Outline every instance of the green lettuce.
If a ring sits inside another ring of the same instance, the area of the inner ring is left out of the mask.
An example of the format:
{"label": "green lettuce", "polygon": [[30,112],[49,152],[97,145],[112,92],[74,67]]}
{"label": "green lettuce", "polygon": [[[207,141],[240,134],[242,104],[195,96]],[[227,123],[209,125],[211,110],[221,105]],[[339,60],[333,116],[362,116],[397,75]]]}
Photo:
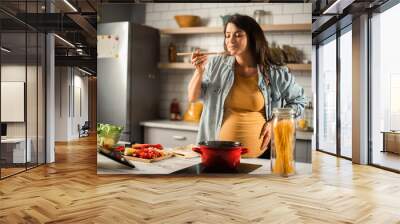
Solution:
{"label": "green lettuce", "polygon": [[114,146],[119,140],[121,134],[124,128],[123,126],[113,125],[111,124],[97,123],[97,144],[106,148],[110,148]]}

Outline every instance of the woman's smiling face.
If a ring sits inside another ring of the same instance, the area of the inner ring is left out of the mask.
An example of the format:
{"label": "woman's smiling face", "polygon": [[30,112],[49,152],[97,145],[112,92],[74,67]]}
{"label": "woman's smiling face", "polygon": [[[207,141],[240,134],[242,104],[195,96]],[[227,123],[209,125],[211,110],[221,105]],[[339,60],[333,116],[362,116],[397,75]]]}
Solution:
{"label": "woman's smiling face", "polygon": [[228,23],[226,27],[225,36],[225,44],[227,49],[231,56],[232,55],[239,55],[243,53],[247,50],[248,40],[246,33],[242,30],[238,28],[235,24],[231,23]]}

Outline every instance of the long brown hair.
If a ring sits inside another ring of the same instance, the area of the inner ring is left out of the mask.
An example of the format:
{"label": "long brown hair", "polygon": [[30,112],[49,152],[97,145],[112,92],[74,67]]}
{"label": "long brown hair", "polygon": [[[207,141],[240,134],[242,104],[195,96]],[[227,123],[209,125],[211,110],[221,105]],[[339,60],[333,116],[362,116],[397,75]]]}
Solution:
{"label": "long brown hair", "polygon": [[[263,31],[259,24],[251,17],[246,15],[235,14],[230,16],[227,20],[224,25],[224,36],[226,31],[227,25],[229,23],[233,23],[237,27],[243,30],[246,34],[248,38],[249,49],[254,59],[258,65],[262,65],[262,68],[268,71],[272,65],[280,65],[279,62],[275,62],[271,56],[271,52],[269,47],[268,42],[264,35]],[[226,45],[224,39],[224,48],[226,52],[227,50]]]}

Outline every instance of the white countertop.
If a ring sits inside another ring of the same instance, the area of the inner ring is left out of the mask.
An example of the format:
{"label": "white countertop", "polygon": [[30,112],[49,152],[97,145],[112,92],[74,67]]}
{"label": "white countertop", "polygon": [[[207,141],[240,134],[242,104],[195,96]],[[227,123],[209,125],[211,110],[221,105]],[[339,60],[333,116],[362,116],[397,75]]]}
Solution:
{"label": "white countertop", "polygon": [[[162,128],[179,130],[198,131],[198,123],[181,121],[160,120],[154,120],[150,121],[140,122],[140,125],[147,127],[151,127]],[[311,140],[312,138],[313,132],[312,132],[297,130],[296,133],[296,139],[303,140]]]}
{"label": "white countertop", "polygon": [[151,127],[164,128],[180,130],[198,131],[198,123],[181,121],[160,120],[159,120],[152,120],[154,121],[150,121],[140,122],[140,125],[147,127]]}
{"label": "white countertop", "polygon": [[[129,167],[114,161],[101,154],[97,153],[97,174],[163,174],[170,174],[176,171],[192,166],[201,162],[201,158],[199,157],[187,159],[188,158],[174,157],[170,158],[160,161],[150,163],[135,161],[131,162],[135,165],[135,168],[131,168]],[[260,175],[271,174],[270,165],[270,160],[266,159],[252,158],[242,158],[241,162],[245,163],[258,164],[262,166],[255,170],[248,174],[256,174]],[[304,163],[296,162],[296,174],[311,174],[312,170],[312,163]]]}

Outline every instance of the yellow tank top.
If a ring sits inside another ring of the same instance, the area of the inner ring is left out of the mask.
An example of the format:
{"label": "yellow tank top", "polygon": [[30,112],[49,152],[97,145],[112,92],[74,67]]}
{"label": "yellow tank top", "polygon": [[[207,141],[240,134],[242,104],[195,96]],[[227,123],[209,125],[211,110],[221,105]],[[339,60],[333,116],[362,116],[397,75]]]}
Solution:
{"label": "yellow tank top", "polygon": [[235,80],[230,92],[225,101],[224,110],[224,115],[222,124],[219,135],[219,140],[230,141],[239,141],[249,150],[247,154],[243,155],[243,157],[258,157],[265,151],[260,149],[262,144],[263,138],[260,134],[265,123],[265,103],[264,98],[258,86],[258,76],[250,76],[246,77],[242,75],[235,74]]}

